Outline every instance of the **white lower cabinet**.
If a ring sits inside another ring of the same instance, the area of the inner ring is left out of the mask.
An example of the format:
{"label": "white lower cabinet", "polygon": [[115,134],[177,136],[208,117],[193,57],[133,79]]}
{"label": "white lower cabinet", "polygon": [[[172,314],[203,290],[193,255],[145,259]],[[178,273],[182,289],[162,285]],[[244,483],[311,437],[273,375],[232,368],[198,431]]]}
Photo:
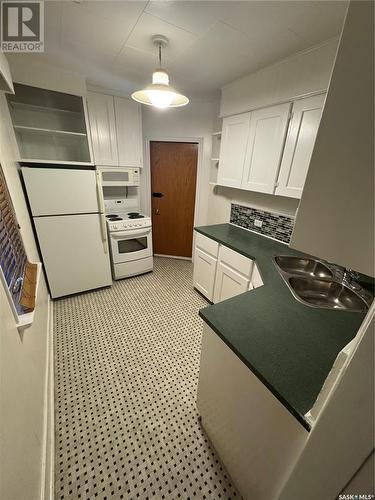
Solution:
{"label": "white lower cabinet", "polygon": [[271,392],[221,339],[205,324],[203,330],[199,379],[197,395],[197,405],[202,421],[202,425],[243,498],[247,500],[277,500],[290,470],[305,444],[309,433]]}
{"label": "white lower cabinet", "polygon": [[193,282],[195,288],[209,300],[213,301],[214,288],[217,264],[217,258],[219,250],[219,244],[215,241],[201,234],[196,232],[195,237],[194,265]]}
{"label": "white lower cabinet", "polygon": [[223,245],[220,245],[218,262],[215,281],[214,296],[213,302],[216,303],[246,292],[249,288],[250,279],[253,266],[252,260],[247,258]]}
{"label": "white lower cabinet", "polygon": [[194,287],[212,302],[217,303],[235,296],[257,287],[263,285],[258,269],[252,260],[227,247],[224,245],[220,245],[215,241],[196,232],[196,243],[194,255]]}
{"label": "white lower cabinet", "polygon": [[217,258],[213,257],[202,250],[196,247],[194,255],[194,273],[193,275],[194,287],[201,293],[209,300],[212,301],[213,297],[214,288],[216,271],[217,263]]}
{"label": "white lower cabinet", "polygon": [[242,293],[248,290],[249,283],[250,283],[249,279],[244,277],[240,274],[224,264],[219,262],[217,266],[214,293],[214,297],[213,302],[216,303],[227,299]]}

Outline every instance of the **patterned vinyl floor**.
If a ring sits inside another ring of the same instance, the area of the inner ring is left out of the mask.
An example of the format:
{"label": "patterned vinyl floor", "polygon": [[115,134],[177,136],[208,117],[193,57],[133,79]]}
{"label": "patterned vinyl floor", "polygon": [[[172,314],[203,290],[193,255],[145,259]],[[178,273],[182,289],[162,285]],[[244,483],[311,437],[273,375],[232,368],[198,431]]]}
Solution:
{"label": "patterned vinyl floor", "polygon": [[200,426],[195,404],[199,367],[202,322],[197,313],[207,303],[192,287],[192,264],[188,261],[156,258],[154,273],[116,282],[112,287],[54,301],[55,356],[56,455],[55,460],[56,499],[180,499],[227,499],[239,496]]}

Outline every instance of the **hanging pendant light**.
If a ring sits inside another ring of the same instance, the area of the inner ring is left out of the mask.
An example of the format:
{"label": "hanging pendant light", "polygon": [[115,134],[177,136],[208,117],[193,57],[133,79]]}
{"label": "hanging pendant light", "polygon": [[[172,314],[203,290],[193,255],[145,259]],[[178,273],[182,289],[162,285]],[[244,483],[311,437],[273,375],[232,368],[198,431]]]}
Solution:
{"label": "hanging pendant light", "polygon": [[150,105],[159,108],[179,107],[188,104],[189,100],[187,97],[179,93],[169,85],[169,77],[167,72],[161,67],[161,56],[162,48],[166,47],[168,43],[168,39],[161,35],[154,35],[152,38],[153,43],[158,47],[159,59],[159,69],[155,70],[152,75],[152,84],[142,90],[134,92],[131,96],[134,100],[143,104]]}

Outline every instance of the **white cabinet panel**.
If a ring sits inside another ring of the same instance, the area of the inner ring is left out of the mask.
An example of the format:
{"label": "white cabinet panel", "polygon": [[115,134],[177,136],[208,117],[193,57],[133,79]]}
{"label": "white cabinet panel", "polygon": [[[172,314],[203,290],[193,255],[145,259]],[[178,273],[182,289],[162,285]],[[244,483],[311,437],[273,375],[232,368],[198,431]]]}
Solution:
{"label": "white cabinet panel", "polygon": [[218,175],[218,184],[223,186],[240,187],[244,168],[247,142],[249,133],[250,113],[245,113],[240,115],[224,118],[222,131],[220,157]]}
{"label": "white cabinet panel", "polygon": [[249,279],[243,276],[226,265],[223,262],[219,261],[217,268],[215,283],[214,296],[213,302],[216,303],[230,298],[247,291],[249,284]]}
{"label": "white cabinet panel", "polygon": [[301,197],[319,125],[325,98],[325,94],[296,101],[293,105],[293,114],[286,142],[276,190],[274,194],[297,198]]}
{"label": "white cabinet panel", "polygon": [[215,257],[217,257],[219,250],[219,243],[199,233],[196,233],[196,235],[195,246],[199,248],[209,254]]}
{"label": "white cabinet panel", "polygon": [[[225,466],[244,499],[259,500],[278,500],[282,488],[293,464],[304,446],[309,434],[297,420],[222,340],[205,323],[203,331],[199,378],[197,394],[197,406],[202,420],[202,424]],[[249,329],[257,327],[249,324]],[[288,496],[294,500],[298,497]]]}
{"label": "white cabinet panel", "polygon": [[114,102],[116,125],[118,156],[119,165],[123,166],[142,167],[143,163],[142,146],[142,135],[141,112],[140,105],[126,98],[115,97]]}
{"label": "white cabinet panel", "polygon": [[254,263],[253,270],[251,280],[252,289],[254,289],[263,285],[264,284],[260,274],[257,266]]}
{"label": "white cabinet panel", "polygon": [[253,261],[250,259],[227,247],[221,244],[219,254],[219,261],[225,264],[246,277],[250,278],[252,271],[253,265]]}
{"label": "white cabinet panel", "polygon": [[241,187],[244,189],[266,193],[274,193],[275,186],[280,164],[287,128],[289,116],[290,103],[279,105],[257,110],[251,113],[250,122],[249,136]]}
{"label": "white cabinet panel", "polygon": [[194,272],[193,277],[194,287],[204,295],[208,300],[212,301],[213,297],[216,269],[217,263],[217,259],[196,247],[194,257]]}
{"label": "white cabinet panel", "polygon": [[101,166],[114,166],[118,165],[118,155],[116,135],[116,125],[114,107],[114,100],[112,96],[90,92],[88,94],[88,108],[95,164]]}
{"label": "white cabinet panel", "polygon": [[9,65],[4,53],[2,51],[0,54],[0,91],[9,92],[13,94],[14,94],[14,90],[12,78],[10,71]]}

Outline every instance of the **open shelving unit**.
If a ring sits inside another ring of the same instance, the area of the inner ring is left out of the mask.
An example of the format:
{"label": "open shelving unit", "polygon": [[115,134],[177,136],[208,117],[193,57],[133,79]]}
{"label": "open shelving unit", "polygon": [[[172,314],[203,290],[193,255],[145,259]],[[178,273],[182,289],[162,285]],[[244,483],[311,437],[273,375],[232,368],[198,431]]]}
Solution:
{"label": "open shelving unit", "polygon": [[19,84],[15,84],[15,95],[7,95],[10,113],[17,142],[21,161],[36,162],[50,162],[91,164],[89,141],[87,133],[85,110],[82,97]]}
{"label": "open shelving unit", "polygon": [[47,129],[36,127],[24,126],[18,125],[14,125],[14,129],[17,131],[27,131],[31,133],[33,132],[40,133],[40,132],[48,134],[63,134],[79,136],[87,136],[87,134],[85,133],[68,131],[66,130],[61,130]]}
{"label": "open shelving unit", "polygon": [[215,187],[217,184],[218,169],[220,158],[221,131],[217,131],[212,133],[212,145],[210,173],[209,180],[209,186]]}

